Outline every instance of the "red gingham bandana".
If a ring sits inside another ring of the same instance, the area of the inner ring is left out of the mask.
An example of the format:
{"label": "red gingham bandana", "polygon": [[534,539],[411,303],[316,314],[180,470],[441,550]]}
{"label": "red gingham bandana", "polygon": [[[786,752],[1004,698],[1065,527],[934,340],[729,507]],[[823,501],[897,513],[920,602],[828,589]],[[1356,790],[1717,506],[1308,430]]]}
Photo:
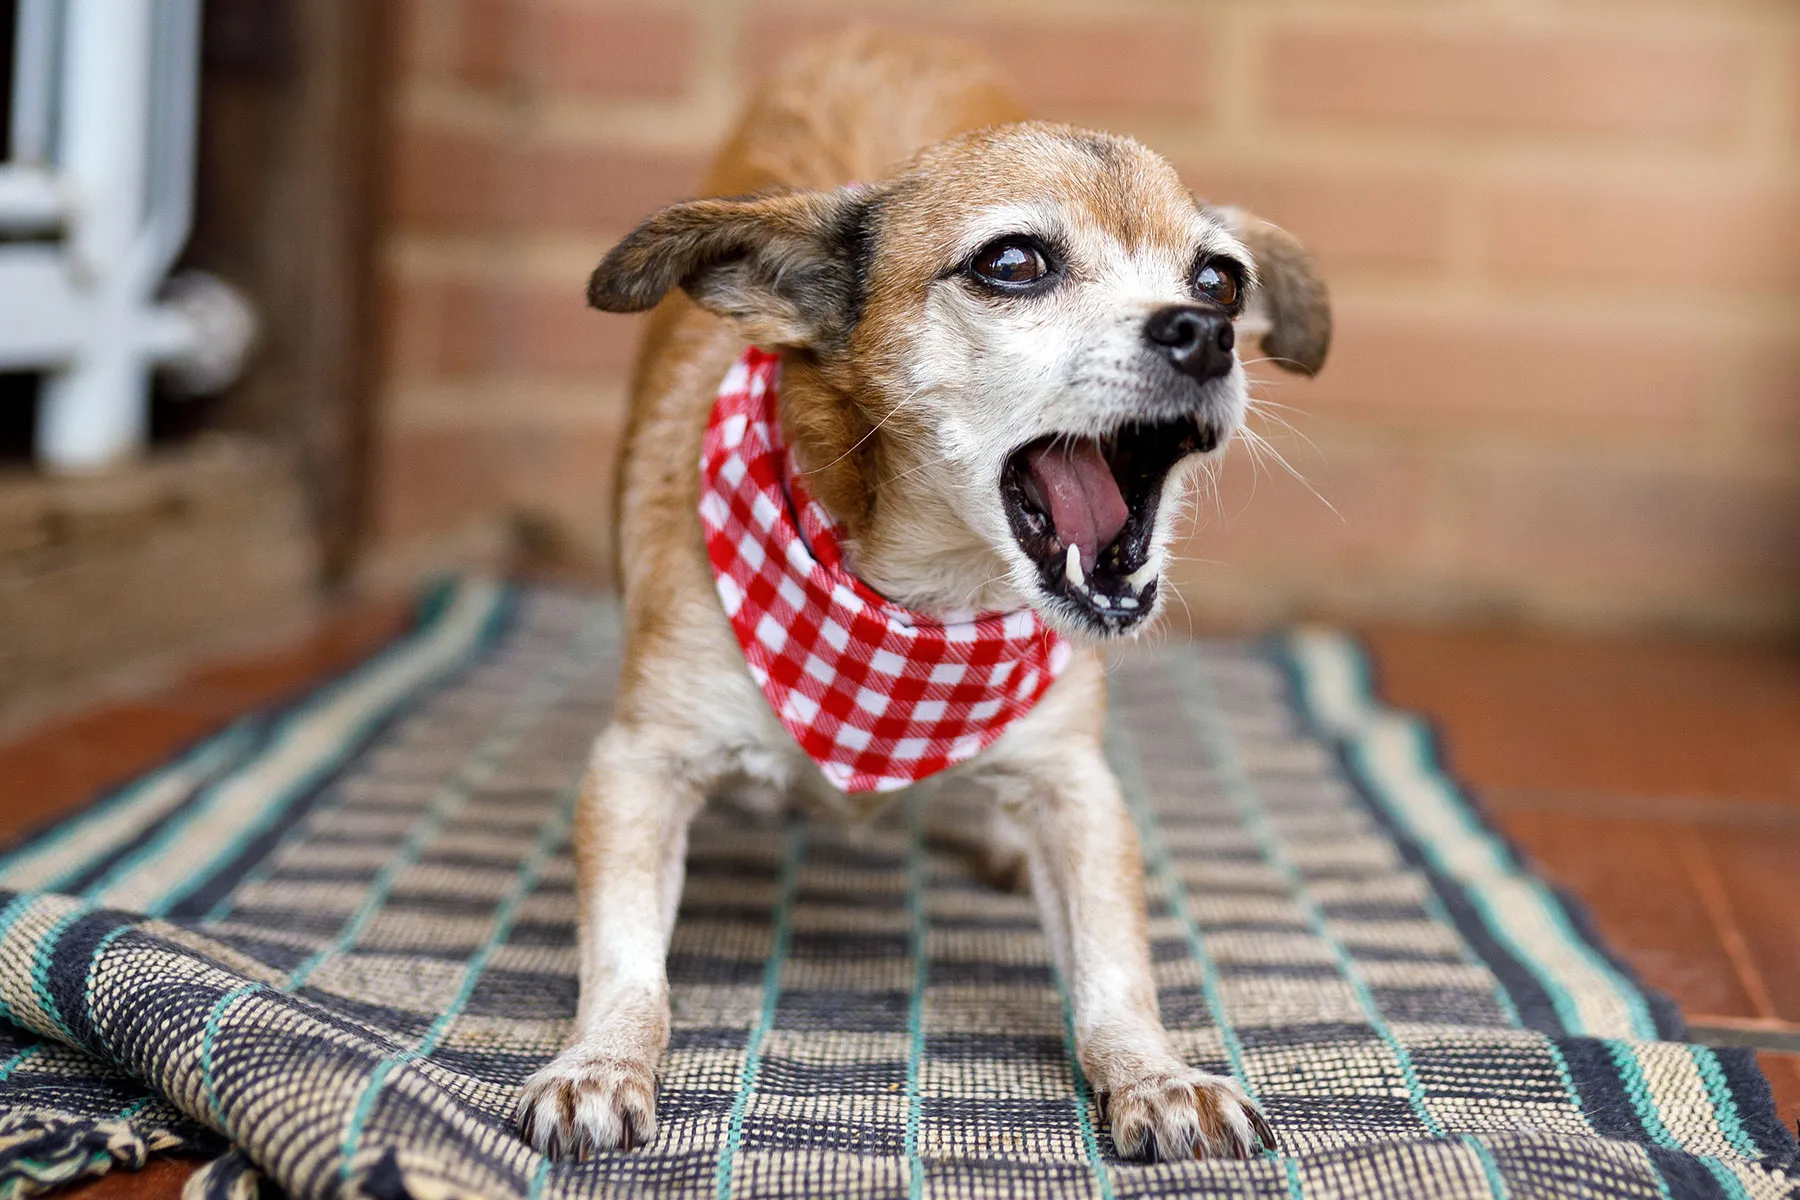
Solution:
{"label": "red gingham bandana", "polygon": [[791,470],[776,415],[779,357],[750,347],[722,381],[703,443],[699,508],[718,593],[753,676],[781,722],[833,785],[846,792],[887,791],[907,786],[977,754],[1034,705],[1071,659],[1070,647],[1031,610],[936,619],[912,612],[883,598],[854,576],[843,563],[840,529]]}

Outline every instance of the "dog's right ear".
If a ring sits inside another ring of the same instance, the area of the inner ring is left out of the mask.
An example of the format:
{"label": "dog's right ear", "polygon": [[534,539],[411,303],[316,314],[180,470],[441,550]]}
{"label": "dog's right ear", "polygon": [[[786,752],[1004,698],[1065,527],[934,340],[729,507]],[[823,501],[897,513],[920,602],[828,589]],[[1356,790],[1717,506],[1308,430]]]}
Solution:
{"label": "dog's right ear", "polygon": [[1254,256],[1258,284],[1240,326],[1240,335],[1259,335],[1265,354],[1282,369],[1314,376],[1323,364],[1331,342],[1332,320],[1328,291],[1311,258],[1297,240],[1277,226],[1238,208],[1219,209]]}
{"label": "dog's right ear", "polygon": [[653,214],[608,254],[591,275],[587,295],[592,307],[610,312],[636,312],[654,307],[672,287],[683,287],[698,305],[731,321],[749,341],[769,349],[799,347],[826,349],[846,342],[859,314],[873,236],[869,225],[876,191],[858,186],[829,192],[799,191],[678,203]]}

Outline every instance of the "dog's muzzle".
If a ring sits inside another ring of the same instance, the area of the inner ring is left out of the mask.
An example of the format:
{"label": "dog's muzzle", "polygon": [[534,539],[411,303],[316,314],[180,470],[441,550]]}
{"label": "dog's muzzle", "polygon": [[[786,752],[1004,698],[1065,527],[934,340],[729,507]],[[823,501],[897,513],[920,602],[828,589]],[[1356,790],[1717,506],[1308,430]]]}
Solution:
{"label": "dog's muzzle", "polygon": [[1000,483],[1001,498],[1015,541],[1036,568],[1040,588],[1055,609],[1097,636],[1113,636],[1136,627],[1153,609],[1162,559],[1153,553],[1163,484],[1176,464],[1191,455],[1214,452],[1236,429],[1227,380],[1236,366],[1234,329],[1221,309],[1179,303],[1153,311],[1141,328],[1148,390],[1134,414],[1098,435],[1088,432],[1045,435],[1017,447],[1007,458]]}

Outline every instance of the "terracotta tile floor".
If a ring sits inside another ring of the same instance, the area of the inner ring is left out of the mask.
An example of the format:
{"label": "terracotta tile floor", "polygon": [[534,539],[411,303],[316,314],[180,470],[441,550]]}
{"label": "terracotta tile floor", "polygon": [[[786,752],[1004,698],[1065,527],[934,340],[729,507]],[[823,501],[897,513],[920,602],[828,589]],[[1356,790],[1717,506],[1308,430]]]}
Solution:
{"label": "terracotta tile floor", "polygon": [[[1770,651],[1651,641],[1622,641],[1394,628],[1366,631],[1386,699],[1436,718],[1450,767],[1549,877],[1584,899],[1605,934],[1651,983],[1674,996],[1698,1032],[1709,1039],[1755,1045],[1789,1124],[1800,1118],[1800,893],[1800,656]],[[400,605],[357,608],[286,651],[200,670],[179,686],[136,702],[108,705],[0,746],[0,782],[11,802],[0,812],[0,840],[35,826],[252,707],[274,702],[365,655],[405,623]],[[84,1200],[176,1197],[192,1165],[167,1162],[75,1189]]]}

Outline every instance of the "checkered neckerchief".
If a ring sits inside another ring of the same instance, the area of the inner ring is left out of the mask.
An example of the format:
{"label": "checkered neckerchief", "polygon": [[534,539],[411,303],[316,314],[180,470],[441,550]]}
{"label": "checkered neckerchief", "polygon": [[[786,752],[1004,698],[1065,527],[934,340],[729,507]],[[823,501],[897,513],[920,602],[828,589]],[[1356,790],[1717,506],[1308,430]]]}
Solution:
{"label": "checkered neckerchief", "polygon": [[856,578],[843,562],[839,527],[791,471],[775,412],[779,357],[750,347],[732,367],[720,387],[702,449],[700,511],[718,593],[753,675],[782,723],[832,784],[847,792],[886,791],[906,786],[977,754],[1034,705],[1070,660],[1070,646],[1031,611],[931,618],[894,605]]}

